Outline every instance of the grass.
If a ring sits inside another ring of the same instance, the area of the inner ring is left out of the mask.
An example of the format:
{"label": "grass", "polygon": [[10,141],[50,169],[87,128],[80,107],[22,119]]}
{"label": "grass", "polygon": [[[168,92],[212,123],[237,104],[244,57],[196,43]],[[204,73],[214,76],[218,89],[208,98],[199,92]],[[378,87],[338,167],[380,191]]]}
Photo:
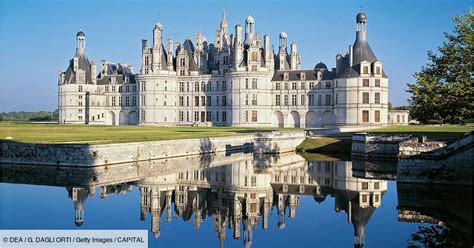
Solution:
{"label": "grass", "polygon": [[[375,129],[370,129],[360,132],[369,132],[377,134],[409,134],[419,136],[423,135],[427,136],[428,140],[434,140],[448,142],[448,143],[468,132],[474,131],[474,125],[459,126],[449,125],[441,126],[419,125],[410,125],[408,126],[392,126]],[[332,155],[339,154],[350,154],[351,152],[352,136],[355,132],[348,132],[346,133],[342,133],[316,136],[306,140],[295,149],[300,152],[328,154]]]}
{"label": "grass", "polygon": [[99,126],[77,125],[41,124],[36,123],[20,122],[0,122],[0,140],[4,140],[9,136],[13,138],[13,141],[31,143],[76,143],[99,144],[165,140],[193,138],[218,137],[246,135],[259,132],[278,130],[286,130],[288,129],[266,128],[228,127],[162,127],[140,126]]}

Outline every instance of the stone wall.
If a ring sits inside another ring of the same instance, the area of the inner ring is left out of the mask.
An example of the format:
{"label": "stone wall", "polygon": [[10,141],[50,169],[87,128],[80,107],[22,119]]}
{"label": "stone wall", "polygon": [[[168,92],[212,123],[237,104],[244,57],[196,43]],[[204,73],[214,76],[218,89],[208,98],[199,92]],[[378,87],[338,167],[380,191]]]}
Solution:
{"label": "stone wall", "polygon": [[392,159],[408,157],[434,151],[442,148],[446,146],[446,144],[442,142],[427,142],[423,139],[420,140],[419,138],[408,135],[377,135],[366,133],[362,133],[358,134],[355,134],[352,139],[352,156],[364,158],[377,158]]}
{"label": "stone wall", "polygon": [[225,137],[158,141],[125,143],[96,145],[78,144],[32,144],[13,142],[0,142],[0,163],[7,163],[36,164],[51,165],[74,166],[92,166],[167,158],[193,155],[208,154],[219,152],[223,152],[230,153],[243,150],[258,153],[273,153],[275,154],[292,151],[307,137],[303,131],[296,131],[294,132],[278,132],[258,133],[254,135],[249,135],[233,137]]}

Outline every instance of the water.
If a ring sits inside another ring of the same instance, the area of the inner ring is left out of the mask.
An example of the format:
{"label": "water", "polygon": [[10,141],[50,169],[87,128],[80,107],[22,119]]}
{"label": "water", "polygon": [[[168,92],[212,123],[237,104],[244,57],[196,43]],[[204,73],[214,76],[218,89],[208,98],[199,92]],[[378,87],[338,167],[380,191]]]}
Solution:
{"label": "water", "polygon": [[[411,244],[423,246],[423,242],[442,240],[447,247],[472,247],[472,188],[402,184],[395,182],[396,174],[392,165],[382,164],[378,167],[373,164],[369,168],[361,161],[343,161],[328,157],[307,159],[292,153],[275,156],[255,156],[251,154],[221,154],[116,165],[92,169],[86,168],[61,168],[38,166],[2,165],[0,189],[0,229],[148,229],[150,247],[315,247],[405,247]],[[426,237],[421,243],[413,241],[413,236]]]}

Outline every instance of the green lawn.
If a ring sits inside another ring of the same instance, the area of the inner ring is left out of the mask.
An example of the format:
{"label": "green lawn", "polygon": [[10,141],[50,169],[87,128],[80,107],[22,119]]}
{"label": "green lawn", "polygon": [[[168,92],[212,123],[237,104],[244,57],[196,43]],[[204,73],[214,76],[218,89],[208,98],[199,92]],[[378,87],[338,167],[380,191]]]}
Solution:
{"label": "green lawn", "polygon": [[[276,128],[256,128],[234,127],[161,127],[139,126],[99,126],[77,125],[39,124],[23,122],[24,123],[4,122],[0,122],[0,140],[5,140],[9,135],[15,141],[31,143],[84,143],[93,144],[116,143],[143,141],[148,141],[178,139],[211,137],[226,136],[234,136],[245,135],[257,132],[277,130]],[[282,131],[287,129],[278,129]]]}

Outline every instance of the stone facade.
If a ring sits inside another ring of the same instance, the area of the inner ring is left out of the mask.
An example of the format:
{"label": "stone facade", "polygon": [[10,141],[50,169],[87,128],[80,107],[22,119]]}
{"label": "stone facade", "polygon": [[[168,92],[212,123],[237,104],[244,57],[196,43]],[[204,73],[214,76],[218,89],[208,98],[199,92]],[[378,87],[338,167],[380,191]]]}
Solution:
{"label": "stone facade", "polygon": [[131,124],[168,126],[191,125],[205,125],[279,127],[366,126],[376,126],[388,124],[388,76],[366,40],[366,13],[359,13],[356,17],[356,40],[345,55],[336,54],[336,67],[331,69],[321,62],[312,69],[300,69],[300,56],[296,42],[288,45],[288,35],[284,32],[280,33],[278,47],[275,52],[268,34],[262,37],[255,30],[256,22],[252,16],[246,17],[244,30],[239,23],[234,27],[234,34],[230,34],[226,17],[224,12],[215,35],[215,43],[209,43],[202,33],[197,33],[194,42],[188,38],[182,43],[163,39],[164,27],[159,23],[154,26],[152,43],[142,39],[141,71],[134,75],[130,64],[113,64],[102,60],[100,72],[96,78],[95,61],[89,62],[85,54],[85,36],[83,32],[78,32],[76,53],[67,70],[59,73],[59,123],[104,124],[114,125]]}
{"label": "stone facade", "polygon": [[407,110],[388,110],[388,113],[387,124],[392,125],[408,125],[410,120],[409,117],[409,111]]}

